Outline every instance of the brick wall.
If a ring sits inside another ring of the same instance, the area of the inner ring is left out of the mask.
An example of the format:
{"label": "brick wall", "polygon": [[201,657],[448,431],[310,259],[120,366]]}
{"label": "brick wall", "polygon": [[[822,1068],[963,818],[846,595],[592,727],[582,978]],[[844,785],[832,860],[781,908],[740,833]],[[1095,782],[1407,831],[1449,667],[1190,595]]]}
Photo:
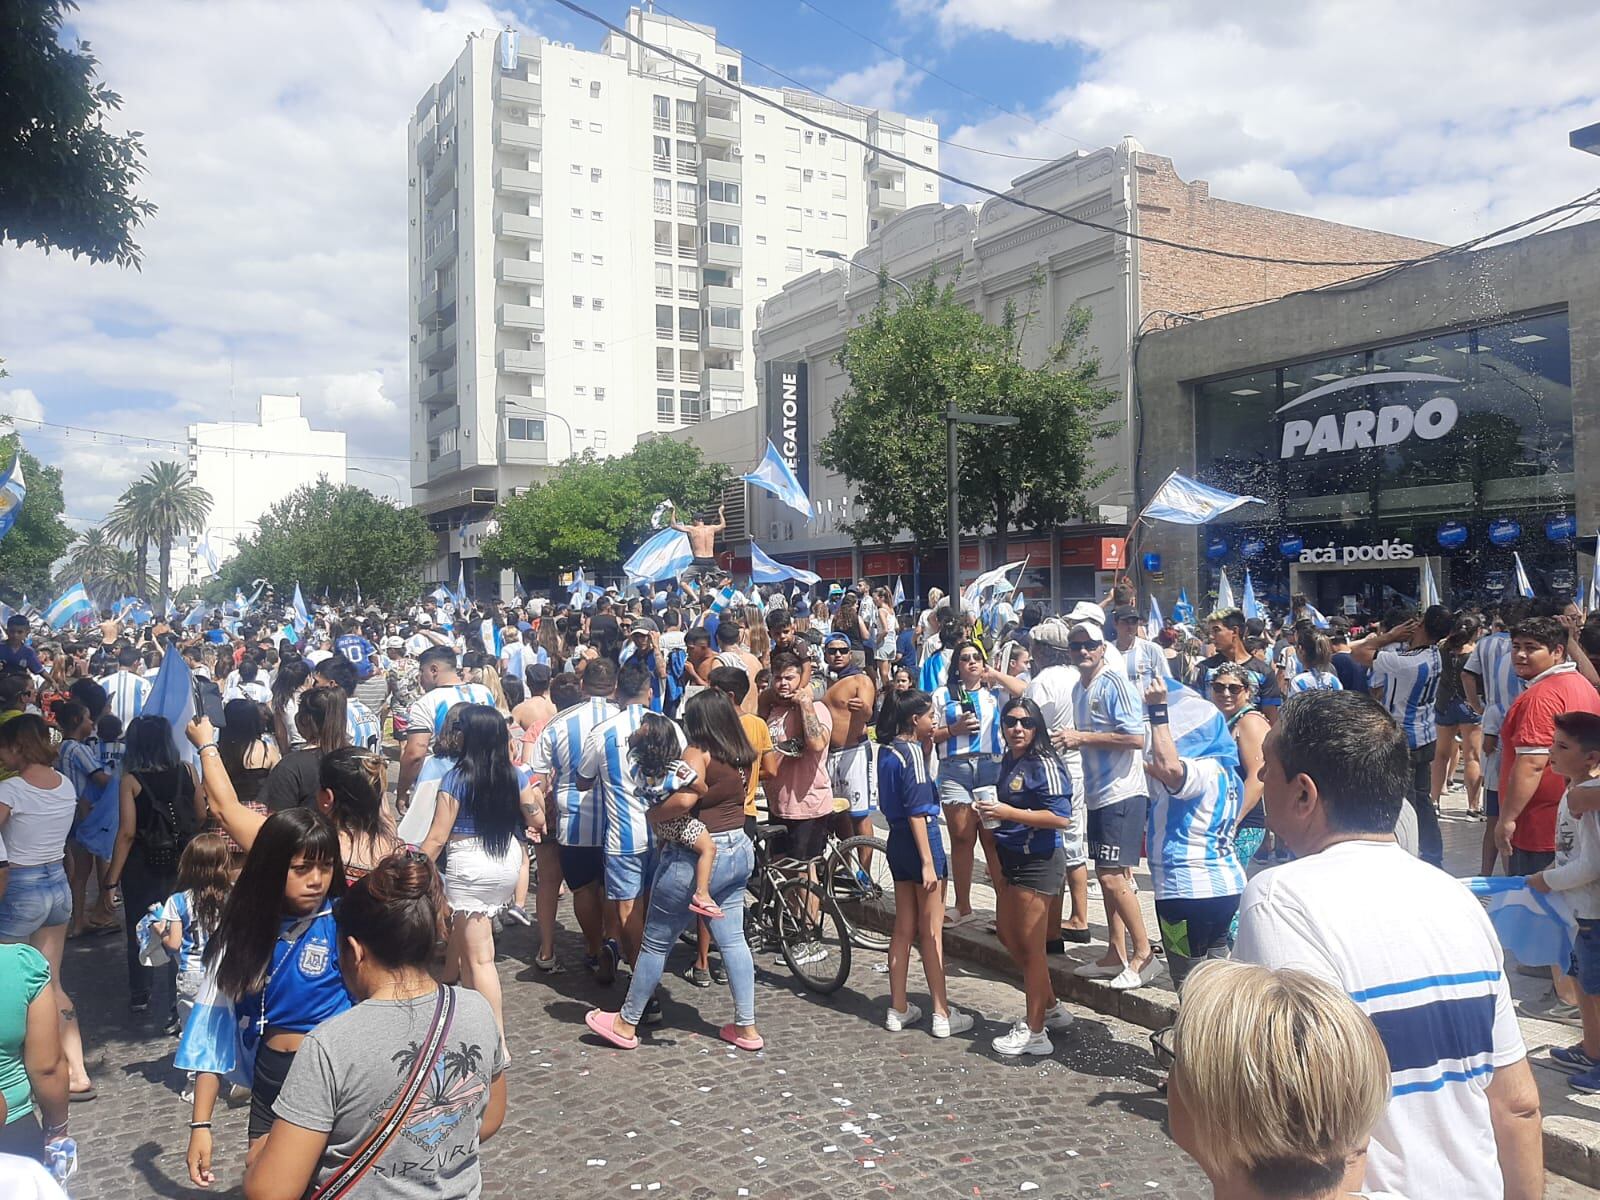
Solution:
{"label": "brick wall", "polygon": [[[1414,257],[1440,248],[1436,244],[1211,197],[1206,181],[1183,182],[1168,158],[1141,152],[1136,159],[1140,232],[1192,244],[1263,255],[1322,260],[1370,260]],[[1143,242],[1139,245],[1142,316],[1156,310],[1187,312],[1272,299],[1289,292],[1367,273],[1371,267],[1306,267],[1231,260]]]}

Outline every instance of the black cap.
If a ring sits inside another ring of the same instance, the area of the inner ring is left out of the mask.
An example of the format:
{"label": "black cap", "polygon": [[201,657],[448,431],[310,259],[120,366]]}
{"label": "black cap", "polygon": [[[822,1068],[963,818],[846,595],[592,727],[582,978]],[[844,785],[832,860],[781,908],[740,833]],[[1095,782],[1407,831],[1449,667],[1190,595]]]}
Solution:
{"label": "black cap", "polygon": [[1112,612],[1111,616],[1113,621],[1119,621],[1127,619],[1139,619],[1140,614],[1138,613],[1137,609],[1131,606],[1124,605],[1115,608]]}

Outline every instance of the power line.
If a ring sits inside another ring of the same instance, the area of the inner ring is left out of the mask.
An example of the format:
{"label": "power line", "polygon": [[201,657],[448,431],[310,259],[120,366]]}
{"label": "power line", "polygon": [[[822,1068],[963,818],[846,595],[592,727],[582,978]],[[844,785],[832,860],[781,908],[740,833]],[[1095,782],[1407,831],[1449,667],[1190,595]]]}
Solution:
{"label": "power line", "polygon": [[[861,109],[865,107],[838,100],[742,50],[740,54],[742,61],[752,64],[803,91],[827,101],[849,108]],[[946,138],[931,135],[936,142],[955,149],[1001,159],[1024,162],[1043,163],[1055,161],[1053,158],[1015,154],[985,149],[956,142]],[[905,133],[911,132],[905,126],[880,122],[880,127],[896,132]],[[676,20],[688,21],[656,3],[654,10]],[[931,136],[917,132],[915,136]]]}
{"label": "power line", "polygon": [[808,0],[799,0],[802,5],[844,30],[898,59],[905,64],[953,89],[998,111],[1006,113],[1086,149],[1093,149],[1080,140],[1044,124],[1026,114],[1001,104],[973,91],[968,88],[917,63],[882,43],[819,8]]}
{"label": "power line", "polygon": [[776,110],[813,129],[847,140],[883,157],[1010,205],[1109,235],[1228,260],[1305,267],[1393,267],[1411,264],[1419,259],[1316,260],[1266,256],[1189,244],[1149,234],[1136,233],[1082,218],[1005,193],[938,168],[931,167],[845,131],[839,130],[788,106],[721,77],[667,49],[618,26],[572,0],[552,1],[621,37],[754,102]]}

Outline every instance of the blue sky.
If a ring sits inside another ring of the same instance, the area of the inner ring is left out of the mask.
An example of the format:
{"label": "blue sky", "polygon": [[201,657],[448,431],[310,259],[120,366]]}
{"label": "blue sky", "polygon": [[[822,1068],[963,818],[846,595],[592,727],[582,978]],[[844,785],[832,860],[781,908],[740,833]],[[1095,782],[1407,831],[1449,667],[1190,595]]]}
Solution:
{"label": "blue sky", "polygon": [[[134,444],[55,430],[27,431],[30,448],[65,471],[69,515],[94,521],[150,458],[178,452],[151,439],[182,439],[187,421],[249,412],[259,392],[300,392],[315,423],[347,431],[355,466],[392,477],[406,474],[405,121],[422,89],[436,79],[470,32],[513,22],[527,33],[597,47],[601,30],[545,0],[205,0],[84,0],[73,25],[94,44],[103,79],[123,95],[122,127],[144,130],[150,171],[143,190],[162,210],[143,232],[144,270],[134,273],[31,252],[0,252],[0,351],[11,377],[0,381],[0,413],[116,432]],[[1056,0],[814,0],[887,50],[845,31],[798,0],[671,0],[669,12],[718,28],[720,39],[834,97],[933,118],[942,126],[944,167],[994,188],[1052,157],[1134,136],[1219,196],[1452,243],[1600,186],[1600,160],[1567,149],[1566,131],[1600,119],[1592,46],[1600,43],[1600,8],[1551,0],[1511,7],[1498,0],[1349,0],[1303,7],[1270,0],[1161,0],[1119,5]],[[755,83],[780,83],[751,62],[746,76]],[[918,73],[896,51],[960,86]],[[620,22],[625,4],[590,5]],[[1021,120],[966,93],[1027,114]]]}

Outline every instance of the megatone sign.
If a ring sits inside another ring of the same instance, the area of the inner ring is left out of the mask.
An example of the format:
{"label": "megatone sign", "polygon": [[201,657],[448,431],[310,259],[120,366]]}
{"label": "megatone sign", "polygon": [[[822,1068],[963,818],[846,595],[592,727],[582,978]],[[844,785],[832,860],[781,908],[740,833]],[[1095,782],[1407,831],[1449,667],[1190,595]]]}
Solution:
{"label": "megatone sign", "polygon": [[769,437],[804,489],[809,490],[809,411],[808,364],[802,361],[772,361],[767,364],[766,390],[767,430]]}
{"label": "megatone sign", "polygon": [[[1387,404],[1377,408],[1324,413],[1313,420],[1298,416],[1282,421],[1280,459],[1308,457],[1324,453],[1366,449],[1396,445],[1413,436],[1427,441],[1442,438],[1455,427],[1459,414],[1456,401],[1447,395],[1436,395],[1417,405]],[[1279,415],[1343,391],[1379,386],[1424,383],[1460,385],[1461,381],[1445,376],[1420,372],[1387,372],[1337,380],[1286,403],[1276,411]]]}

